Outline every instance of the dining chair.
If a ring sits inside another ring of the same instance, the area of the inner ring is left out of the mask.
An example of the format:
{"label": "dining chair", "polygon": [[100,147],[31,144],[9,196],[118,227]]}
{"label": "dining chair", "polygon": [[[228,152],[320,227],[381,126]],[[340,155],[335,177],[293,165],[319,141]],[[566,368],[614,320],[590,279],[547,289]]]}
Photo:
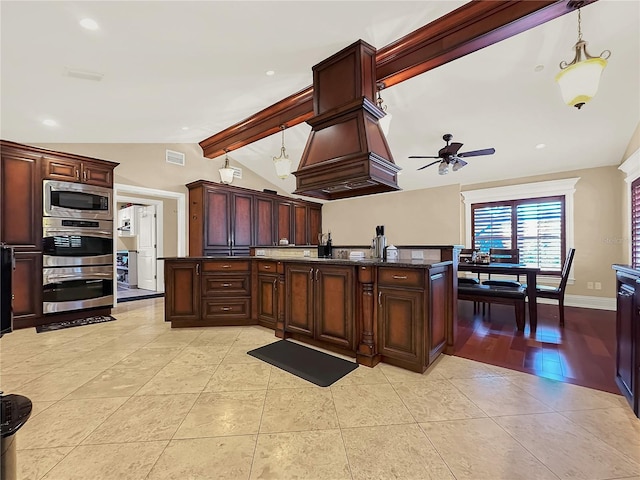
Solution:
{"label": "dining chair", "polygon": [[[490,248],[490,263],[505,263],[516,264],[520,263],[519,258],[519,249]],[[482,282],[483,285],[488,285],[518,288],[522,286],[519,280],[519,275],[517,281],[513,280],[491,280],[489,275],[487,280]]]}
{"label": "dining chair", "polygon": [[556,287],[541,285],[537,285],[536,289],[537,297],[558,300],[559,310],[559,325],[564,327],[564,299],[566,286],[573,259],[575,254],[575,249],[571,248],[568,252],[561,272],[561,277],[560,284]]}

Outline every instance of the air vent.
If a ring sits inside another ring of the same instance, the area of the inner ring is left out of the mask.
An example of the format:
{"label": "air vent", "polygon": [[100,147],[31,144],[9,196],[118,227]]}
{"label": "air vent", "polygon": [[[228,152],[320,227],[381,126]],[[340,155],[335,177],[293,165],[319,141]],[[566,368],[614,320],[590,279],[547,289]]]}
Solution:
{"label": "air vent", "polygon": [[235,178],[242,179],[242,168],[232,166],[231,168],[234,170],[233,177]]}
{"label": "air vent", "polygon": [[104,76],[102,73],[70,68],[66,66],[66,74],[67,76],[79,79],[95,81],[101,81]]}
{"label": "air vent", "polygon": [[177,165],[184,166],[185,164],[185,156],[183,153],[170,150],[166,149],[166,162],[169,163]]}

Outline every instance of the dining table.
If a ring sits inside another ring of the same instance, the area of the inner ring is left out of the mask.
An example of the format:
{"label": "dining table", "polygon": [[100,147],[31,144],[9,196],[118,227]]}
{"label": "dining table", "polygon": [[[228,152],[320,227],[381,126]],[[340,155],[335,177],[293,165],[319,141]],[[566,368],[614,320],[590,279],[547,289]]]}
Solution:
{"label": "dining table", "polygon": [[526,291],[528,299],[528,303],[530,330],[534,332],[537,328],[537,299],[536,278],[540,271],[540,268],[521,264],[501,263],[470,263],[460,262],[458,265],[458,271],[472,272],[480,275],[485,274],[490,275],[490,274],[514,276],[521,275],[526,276]]}

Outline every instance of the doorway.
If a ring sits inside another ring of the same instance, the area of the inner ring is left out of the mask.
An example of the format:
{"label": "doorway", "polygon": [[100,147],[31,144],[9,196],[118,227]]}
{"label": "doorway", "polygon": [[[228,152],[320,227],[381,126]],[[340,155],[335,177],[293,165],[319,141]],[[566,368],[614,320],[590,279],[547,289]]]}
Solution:
{"label": "doorway", "polygon": [[135,212],[133,223],[133,234],[124,236],[119,229],[118,220],[114,217],[115,243],[116,273],[118,288],[116,294],[116,303],[147,298],[164,296],[164,263],[162,259],[165,256],[185,256],[186,222],[185,194],[119,184],[114,184],[114,201],[118,212],[124,211],[123,207],[133,207],[126,209]]}

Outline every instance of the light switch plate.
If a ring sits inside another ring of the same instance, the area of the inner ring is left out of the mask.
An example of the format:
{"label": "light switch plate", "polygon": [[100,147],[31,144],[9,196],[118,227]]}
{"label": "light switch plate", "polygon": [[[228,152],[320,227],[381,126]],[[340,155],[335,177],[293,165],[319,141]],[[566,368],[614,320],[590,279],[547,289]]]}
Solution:
{"label": "light switch plate", "polygon": [[259,249],[255,251],[256,256],[264,256],[266,255],[266,251],[262,249]]}
{"label": "light switch plate", "polygon": [[303,256],[306,257],[310,257],[310,250],[304,250],[303,252]]}
{"label": "light switch plate", "polygon": [[424,255],[422,251],[413,251],[412,249],[411,254],[411,259],[424,259]]}

